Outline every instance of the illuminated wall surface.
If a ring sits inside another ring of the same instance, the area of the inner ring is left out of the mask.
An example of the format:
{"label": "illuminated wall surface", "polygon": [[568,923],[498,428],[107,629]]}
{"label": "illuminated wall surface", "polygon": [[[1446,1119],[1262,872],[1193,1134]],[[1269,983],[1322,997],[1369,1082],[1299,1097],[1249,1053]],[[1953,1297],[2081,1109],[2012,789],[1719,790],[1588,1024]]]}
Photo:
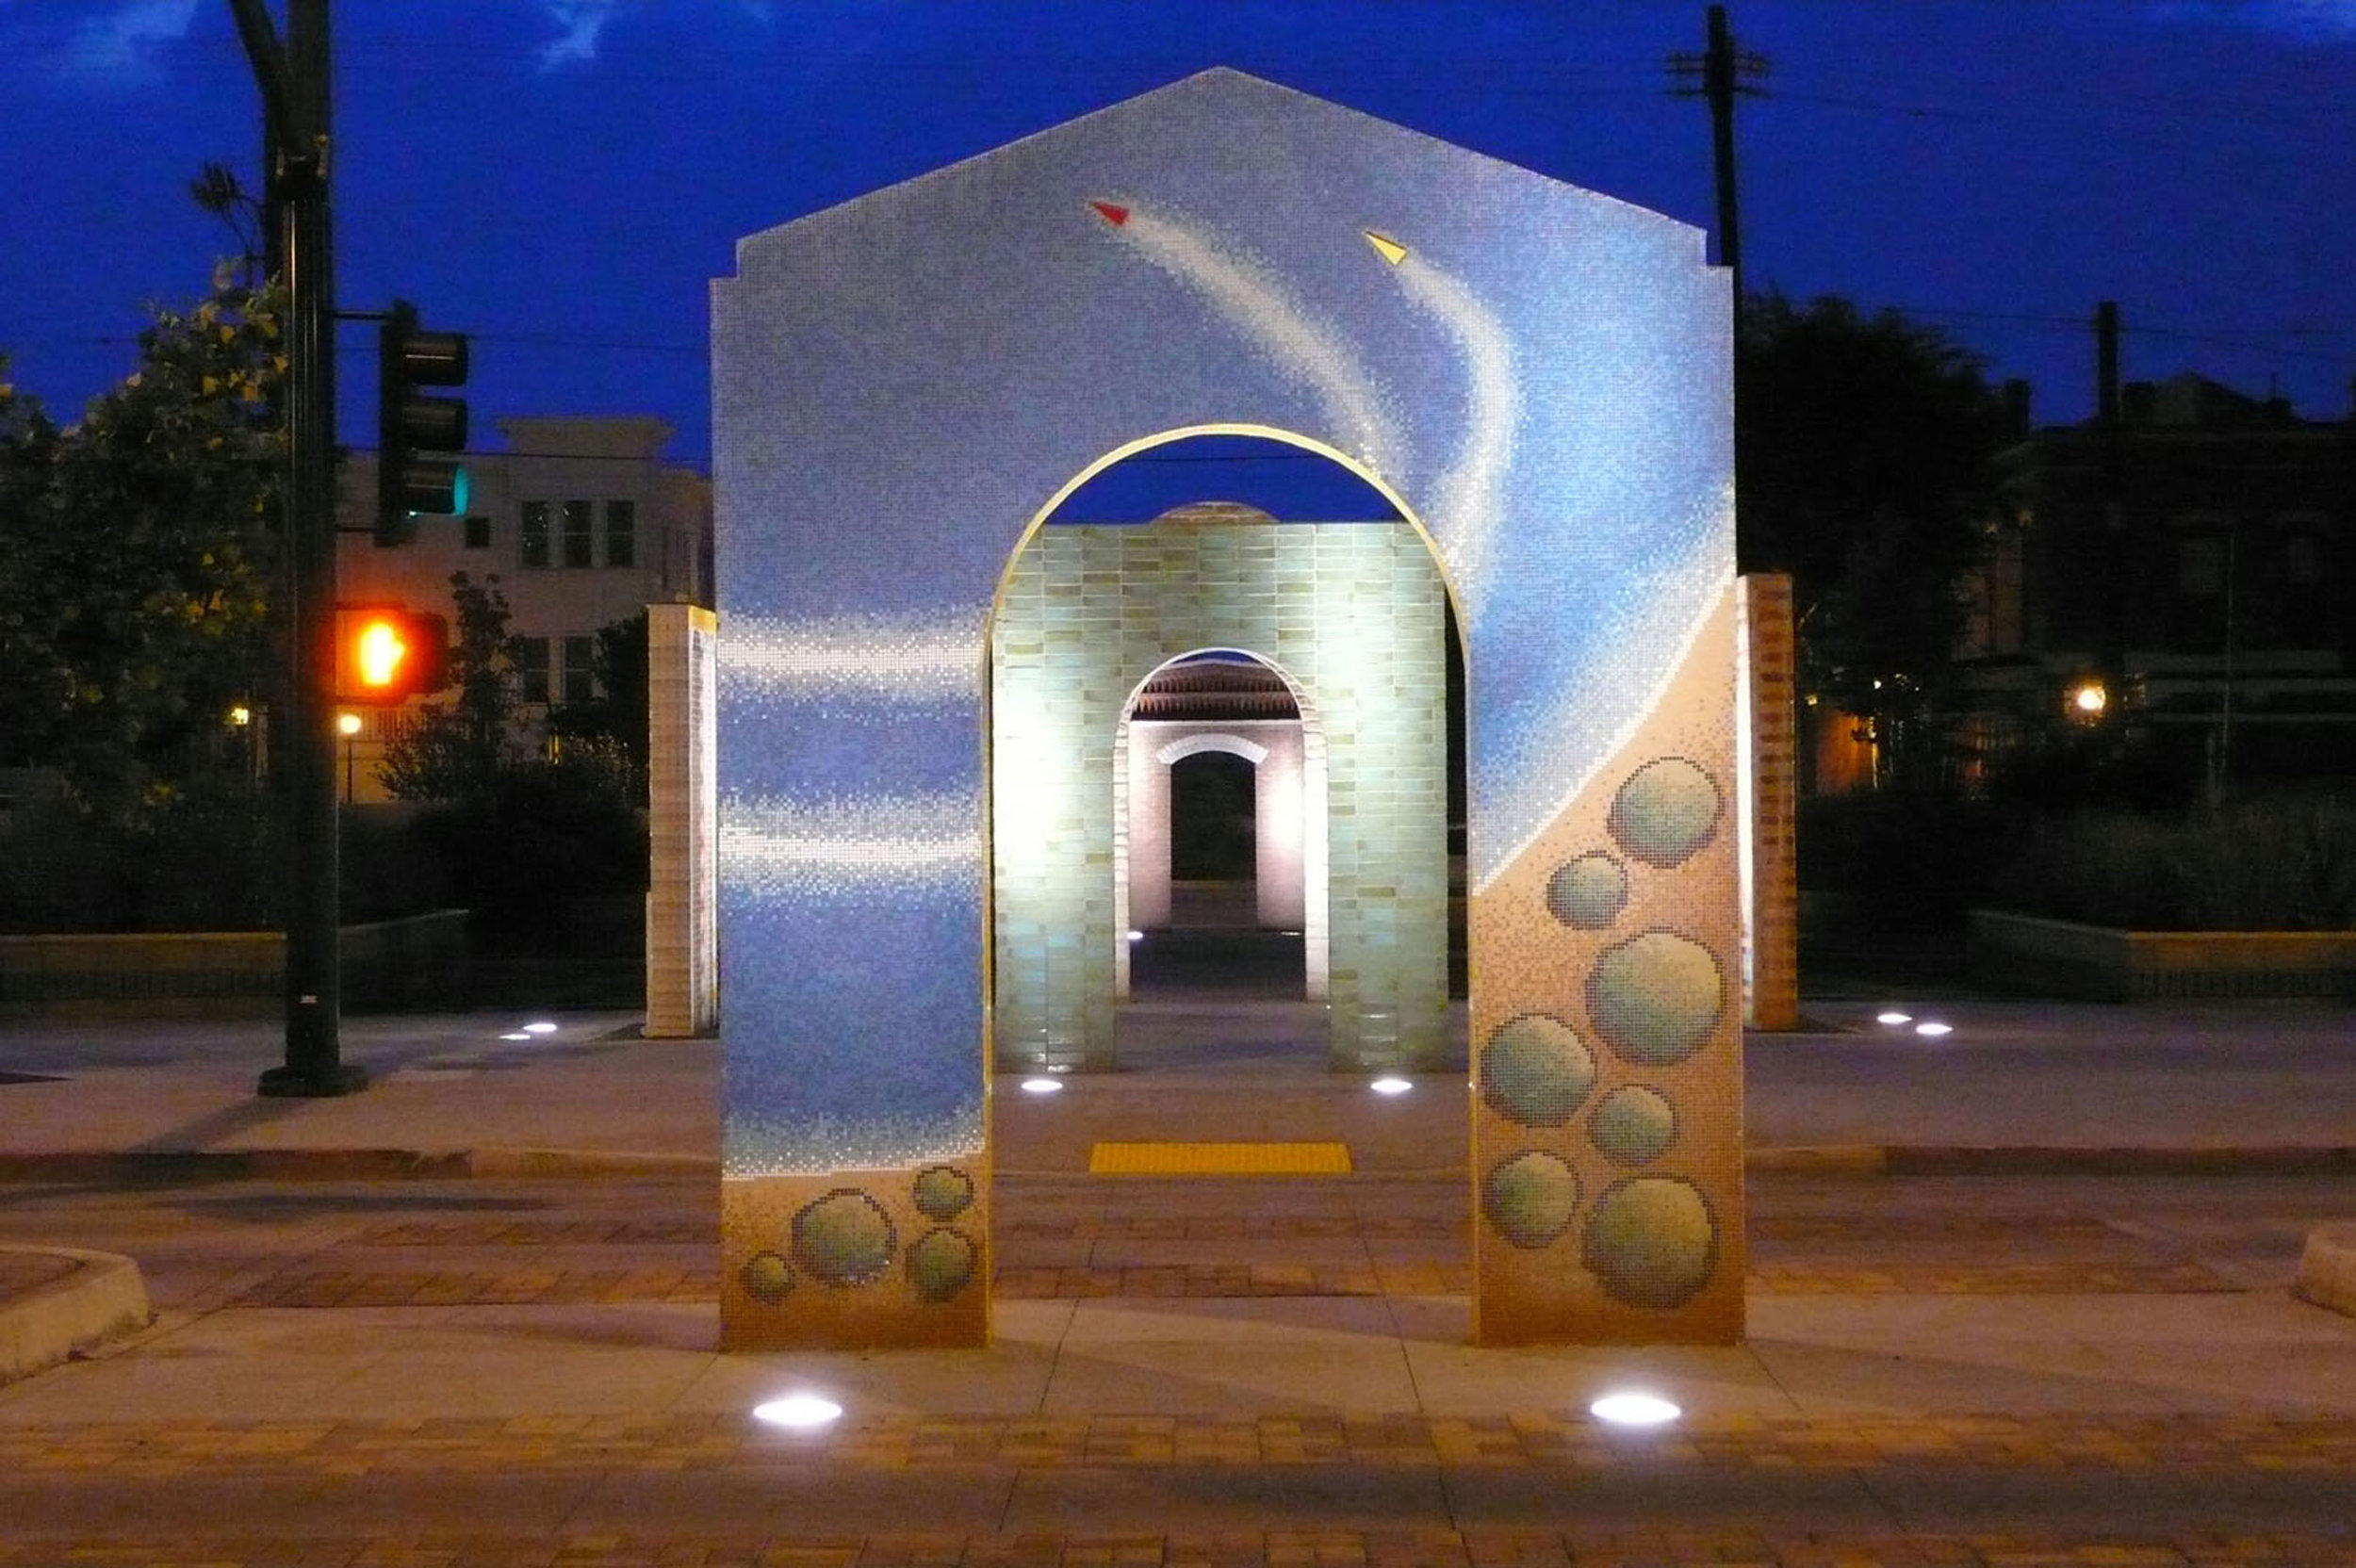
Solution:
{"label": "illuminated wall surface", "polygon": [[1467,646],[1480,1334],[1488,1339],[1724,1338],[1740,1331],[1740,1041],[1727,998],[1738,945],[1732,831],[1728,292],[1694,229],[1229,71],[1210,73],[746,239],[713,293],[714,476],[720,558],[720,906],[726,1077],[724,1337],[728,1345],[973,1343],[988,1331],[982,651],[994,596],[1023,531],[1071,484],[1132,444],[1210,424],[1268,431],[1349,460],[1431,532],[1457,599]]}
{"label": "illuminated wall surface", "polygon": [[[1129,900],[1125,927],[1166,927],[1170,920],[1172,768],[1180,761],[1207,752],[1239,756],[1253,765],[1255,926],[1301,931],[1306,919],[1305,839],[1308,825],[1307,729],[1301,719],[1132,720],[1122,732],[1128,772],[1125,802],[1121,790],[1122,757],[1116,751],[1116,868],[1126,858]],[[1315,788],[1321,805],[1325,787],[1321,769]],[[1317,812],[1320,841],[1324,822]]]}
{"label": "illuminated wall surface", "polygon": [[1116,731],[1136,688],[1170,658],[1212,647],[1249,651],[1279,668],[1326,734],[1329,1041],[1337,1067],[1435,1066],[1445,1048],[1447,933],[1445,635],[1442,585],[1429,547],[1407,524],[1192,522],[1181,515],[1145,527],[1049,527],[1038,531],[1016,563],[992,629],[996,1052],[1005,1066],[1107,1067],[1113,1065],[1117,947],[1121,934],[1113,878]]}
{"label": "illuminated wall surface", "polygon": [[712,612],[681,603],[648,606],[650,876],[646,916],[646,1035],[654,1038],[708,1034],[718,1021],[718,984],[714,907],[717,874],[715,808],[716,758],[712,729],[717,624]]}

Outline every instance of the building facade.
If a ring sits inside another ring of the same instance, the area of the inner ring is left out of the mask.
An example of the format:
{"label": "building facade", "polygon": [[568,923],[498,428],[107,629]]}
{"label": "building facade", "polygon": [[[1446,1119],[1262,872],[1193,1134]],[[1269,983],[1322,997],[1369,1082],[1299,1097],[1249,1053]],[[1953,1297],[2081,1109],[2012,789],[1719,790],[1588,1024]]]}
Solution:
{"label": "building facade", "polygon": [[1970,585],[1972,614],[1965,647],[1965,755],[1989,767],[2058,732],[2109,726],[2139,772],[2163,792],[2216,798],[2239,785],[2345,779],[2356,771],[2356,409],[2344,420],[2302,420],[2281,400],[2258,400],[2188,372],[2168,381],[2120,387],[2114,417],[2035,431],[1999,458],[2004,505],[1985,569]]}
{"label": "building facade", "polygon": [[[658,603],[712,604],[712,504],[709,480],[662,455],[674,432],[665,422],[648,417],[532,417],[499,419],[508,450],[466,454],[468,509],[464,516],[419,517],[412,544],[380,548],[369,536],[375,501],[375,453],[354,452],[345,467],[340,503],[337,562],[338,601],[349,605],[392,605],[452,615],[451,576],[462,571],[478,582],[495,577],[511,608],[519,697],[534,733],[551,707],[599,696],[595,662],[597,631]],[[359,732],[346,739],[346,797],[357,805],[386,799],[376,771],[386,742],[403,721],[404,709],[358,710]]]}

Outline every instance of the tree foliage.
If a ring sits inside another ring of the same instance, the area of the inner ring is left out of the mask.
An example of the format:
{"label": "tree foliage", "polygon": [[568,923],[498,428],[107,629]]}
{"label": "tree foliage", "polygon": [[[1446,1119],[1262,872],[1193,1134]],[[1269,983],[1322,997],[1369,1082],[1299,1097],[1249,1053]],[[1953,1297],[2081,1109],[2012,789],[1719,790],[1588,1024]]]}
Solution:
{"label": "tree foliage", "polygon": [[650,717],[647,614],[644,612],[607,626],[597,632],[594,668],[598,694],[587,701],[560,705],[548,714],[548,730],[566,760],[574,760],[586,749],[609,753],[628,773],[627,784],[639,804],[646,801]]}
{"label": "tree foliage", "polygon": [[224,263],[208,296],[186,313],[158,309],[139,340],[139,368],[121,384],[90,400],[81,423],[61,428],[0,381],[0,761],[57,767],[83,808],[109,820],[129,821],[232,759],[227,712],[266,692],[271,669],[270,612],[285,445],[276,395],[286,370],[276,292],[237,282]]}
{"label": "tree foliage", "polygon": [[1886,742],[1936,705],[1947,680],[1964,613],[1960,584],[1978,556],[1994,500],[1990,460],[2006,432],[2003,404],[1982,378],[1983,362],[1938,332],[1888,310],[1866,318],[1848,300],[1825,296],[1802,306],[1771,293],[1747,300],[1738,348],[1737,481],[1742,567],[1792,574],[1803,689],[1881,727]]}
{"label": "tree foliage", "polygon": [[386,790],[395,799],[414,801],[478,801],[488,797],[502,769],[520,760],[512,731],[516,701],[515,638],[507,630],[512,610],[494,574],[478,584],[463,570],[450,577],[457,632],[448,666],[456,699],[417,711],[387,743],[380,773]]}

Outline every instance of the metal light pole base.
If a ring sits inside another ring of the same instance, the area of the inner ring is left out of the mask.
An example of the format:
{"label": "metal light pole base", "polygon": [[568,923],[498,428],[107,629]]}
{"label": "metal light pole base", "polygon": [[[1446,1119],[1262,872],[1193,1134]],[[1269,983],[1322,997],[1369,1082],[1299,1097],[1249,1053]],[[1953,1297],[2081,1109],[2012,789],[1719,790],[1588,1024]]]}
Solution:
{"label": "metal light pole base", "polygon": [[266,1098],[318,1098],[335,1097],[358,1092],[368,1086],[367,1070],[357,1064],[341,1063],[317,1070],[301,1070],[284,1065],[267,1070],[259,1077],[257,1094]]}

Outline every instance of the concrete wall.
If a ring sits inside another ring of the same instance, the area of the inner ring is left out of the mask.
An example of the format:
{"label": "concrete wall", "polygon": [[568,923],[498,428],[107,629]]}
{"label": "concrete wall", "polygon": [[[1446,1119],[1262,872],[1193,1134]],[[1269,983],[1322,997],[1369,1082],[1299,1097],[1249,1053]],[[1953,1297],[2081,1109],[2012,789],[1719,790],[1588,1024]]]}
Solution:
{"label": "concrete wall", "polygon": [[[270,1017],[283,1006],[285,938],[276,931],[213,933],[65,934],[0,937],[0,1017]],[[344,1010],[348,1012],[463,1008],[468,996],[466,910],[445,910],[408,918],[343,926],[340,937]]]}
{"label": "concrete wall", "polygon": [[1990,910],[1973,910],[1970,916],[1972,969],[1988,983],[2015,990],[2114,1002],[2181,998],[2356,997],[2356,932],[2135,932]]}

